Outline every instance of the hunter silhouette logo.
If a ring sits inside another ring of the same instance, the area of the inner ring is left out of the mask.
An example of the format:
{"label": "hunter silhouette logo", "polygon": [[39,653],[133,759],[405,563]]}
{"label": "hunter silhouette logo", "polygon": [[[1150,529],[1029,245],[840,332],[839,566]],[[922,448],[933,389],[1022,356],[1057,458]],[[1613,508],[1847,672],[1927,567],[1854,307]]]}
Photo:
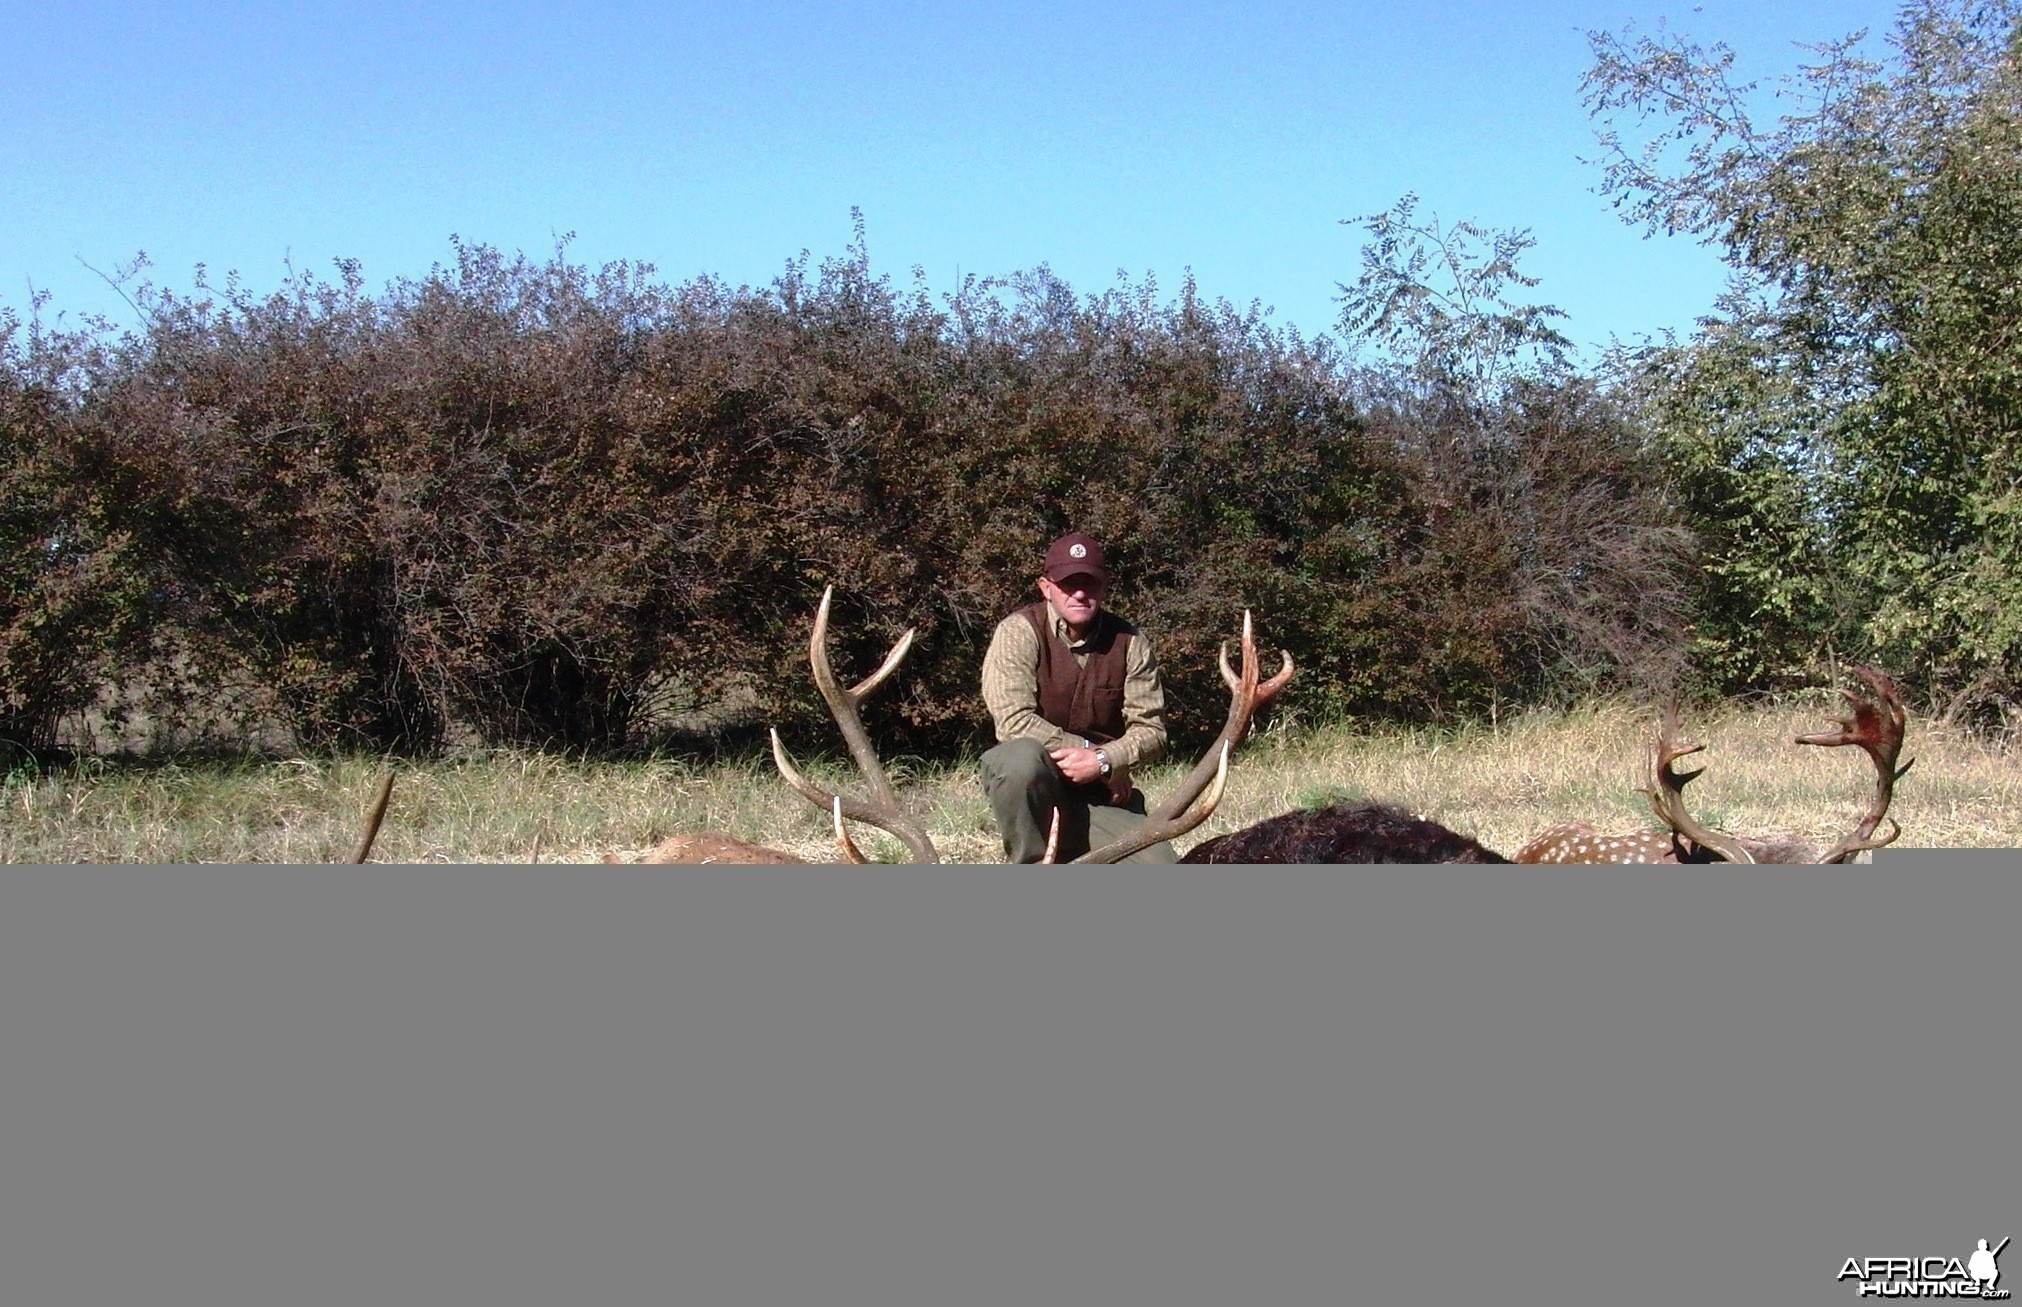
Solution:
{"label": "hunter silhouette logo", "polygon": [[1977,1249],[1963,1261],[1947,1257],[1846,1259],[1838,1276],[1839,1280],[1856,1279],[1860,1297],[1953,1297],[2001,1300],[2011,1298],[2011,1290],[1997,1288],[2000,1273],[1997,1258],[2011,1240],[2006,1238],[1990,1249],[1988,1239],[1979,1239]]}
{"label": "hunter silhouette logo", "polygon": [[1996,1260],[2001,1250],[2007,1246],[2009,1239],[2004,1238],[1999,1246],[1989,1251],[1987,1239],[1979,1239],[1977,1249],[1967,1261],[1967,1270],[1984,1291],[1993,1289],[1999,1277],[1999,1270]]}

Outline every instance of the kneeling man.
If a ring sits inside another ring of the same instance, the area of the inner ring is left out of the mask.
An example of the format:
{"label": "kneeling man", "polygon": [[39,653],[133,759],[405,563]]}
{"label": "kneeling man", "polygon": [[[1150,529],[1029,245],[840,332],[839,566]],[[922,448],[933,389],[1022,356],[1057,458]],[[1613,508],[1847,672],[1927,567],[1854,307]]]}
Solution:
{"label": "kneeling man", "polygon": [[[1042,859],[1053,811],[1062,812],[1058,859],[1065,861],[1128,834],[1145,820],[1145,799],[1129,778],[1134,767],[1161,757],[1167,742],[1162,687],[1149,642],[1137,628],[1101,607],[1111,584],[1100,543],[1077,531],[1055,541],[1047,551],[1038,584],[1041,600],[1014,611],[997,626],[984,660],[981,687],[1000,742],[982,756],[982,778],[1011,862],[1032,863]],[[1125,860],[1172,863],[1177,855],[1169,843],[1158,843]]]}

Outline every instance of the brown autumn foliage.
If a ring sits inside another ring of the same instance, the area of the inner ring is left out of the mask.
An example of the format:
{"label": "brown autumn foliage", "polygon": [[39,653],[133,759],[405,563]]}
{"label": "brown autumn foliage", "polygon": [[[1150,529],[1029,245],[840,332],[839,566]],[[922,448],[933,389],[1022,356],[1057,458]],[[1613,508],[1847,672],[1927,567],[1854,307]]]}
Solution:
{"label": "brown autumn foliage", "polygon": [[1530,388],[1485,417],[1408,399],[1370,400],[1334,348],[1184,288],[1168,301],[1149,283],[1080,296],[1044,270],[933,296],[872,274],[860,242],[844,259],[794,262],[767,288],[661,284],[642,266],[587,267],[458,244],[455,263],[368,295],[355,265],[257,297],[237,284],[138,293],[139,327],[0,325],[0,738],[46,749],[63,720],[117,689],[161,730],[196,724],[225,699],[257,706],[306,746],[428,751],[452,740],[602,749],[661,745],[697,710],[772,722],[820,739],[824,717],[805,676],[806,622],[824,585],[837,586],[837,666],[864,666],[909,624],[922,638],[876,728],[892,753],[945,751],[983,738],[977,667],[992,624],[1027,595],[1044,542],[1073,525],[1109,541],[1122,583],[1112,602],[1155,635],[1183,744],[1213,734],[1223,699],[1213,652],[1247,606],[1306,669],[1288,698],[1304,714],[1431,718],[1670,675],[1684,630],[1678,599],[1687,551],[1651,459],[1599,396],[1578,380]]}

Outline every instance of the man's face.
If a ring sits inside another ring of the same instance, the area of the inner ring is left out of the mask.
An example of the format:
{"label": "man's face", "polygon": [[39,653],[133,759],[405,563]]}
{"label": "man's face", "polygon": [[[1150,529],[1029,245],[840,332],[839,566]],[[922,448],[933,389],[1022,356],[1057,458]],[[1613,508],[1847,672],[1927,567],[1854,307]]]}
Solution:
{"label": "man's face", "polygon": [[1039,583],[1042,594],[1060,615],[1071,627],[1081,628],[1092,622],[1099,613],[1108,589],[1108,582],[1091,575],[1075,575],[1058,582],[1042,577]]}

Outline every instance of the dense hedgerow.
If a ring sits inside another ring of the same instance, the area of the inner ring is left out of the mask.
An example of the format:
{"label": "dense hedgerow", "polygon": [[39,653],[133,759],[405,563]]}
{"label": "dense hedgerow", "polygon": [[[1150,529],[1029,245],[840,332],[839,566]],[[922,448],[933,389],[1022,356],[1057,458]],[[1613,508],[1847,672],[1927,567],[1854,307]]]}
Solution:
{"label": "dense hedgerow", "polygon": [[604,748],[658,744],[684,724],[760,719],[826,740],[804,661],[808,622],[824,585],[837,587],[836,663],[861,674],[906,625],[921,629],[907,672],[873,712],[891,751],[943,752],[984,738],[976,669],[994,621],[1029,595],[1041,549],[1069,526],[1109,541],[1122,584],[1111,602],[1154,633],[1183,740],[1213,733],[1225,704],[1213,653],[1247,608],[1304,669],[1288,702],[1305,714],[1426,718],[1669,673],[1683,630],[1678,600],[1684,549],[1650,459],[1602,398],[1577,380],[1518,390],[1486,422],[1410,401],[1368,399],[1334,348],[1184,288],[1168,301],[1149,283],[1080,296],[1046,271],[967,284],[942,299],[872,275],[860,241],[844,259],[795,262],[768,288],[657,283],[646,267],[531,260],[459,244],[455,264],[368,295],[355,265],[257,297],[236,284],[140,295],[141,326],[60,331],[0,322],[1,737],[42,748],[87,705],[119,703],[144,714],[154,740],[273,722],[303,745],[430,750],[452,741]]}

